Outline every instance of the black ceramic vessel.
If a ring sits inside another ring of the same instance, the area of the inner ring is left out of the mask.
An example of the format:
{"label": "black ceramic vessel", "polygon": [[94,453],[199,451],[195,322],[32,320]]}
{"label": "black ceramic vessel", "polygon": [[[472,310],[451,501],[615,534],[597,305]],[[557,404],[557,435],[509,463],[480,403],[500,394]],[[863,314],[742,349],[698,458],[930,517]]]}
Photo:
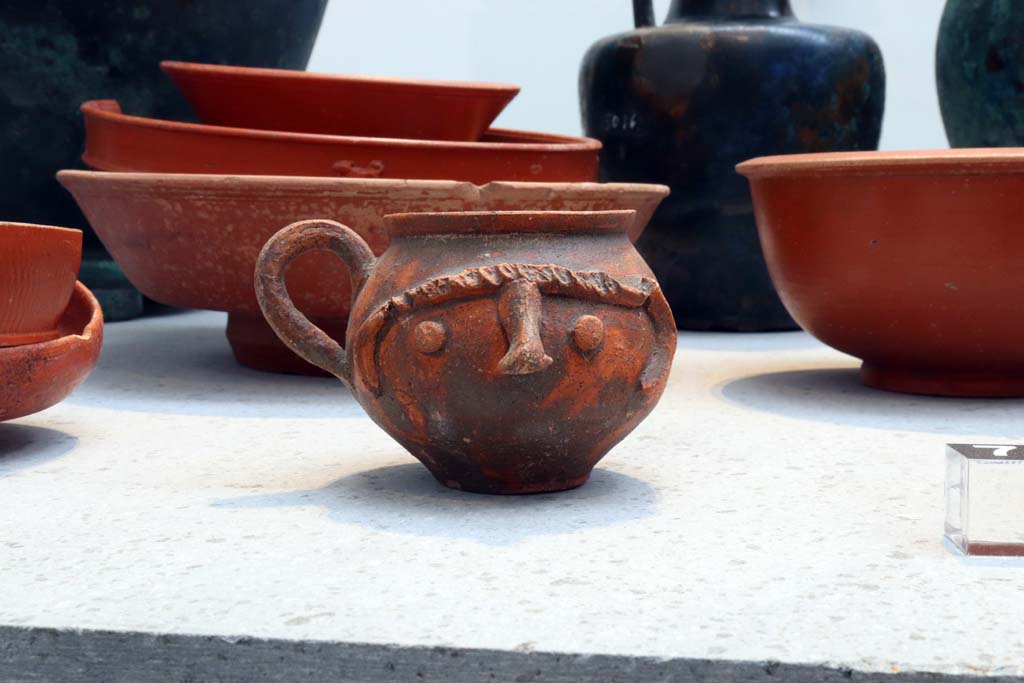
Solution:
{"label": "black ceramic vessel", "polygon": [[940,105],[948,139],[952,147],[999,147],[1024,145],[1024,4],[1019,0],[947,0],[940,26],[936,51],[936,75]]}
{"label": "black ceramic vessel", "polygon": [[884,102],[884,67],[879,49],[869,36],[853,30],[799,23],[786,0],[673,0],[665,26],[654,28],[651,0],[633,0],[637,30],[605,38],[594,45],[583,60],[579,84],[585,133],[602,141],[601,179],[665,183],[673,193],[664,201],[637,246],[661,282],[680,329],[754,331],[796,328],[772,287],[761,250],[747,182],[735,173],[734,165],[752,157],[775,154],[875,149],[879,140]]}
{"label": "black ceramic vessel", "polygon": [[101,301],[108,321],[132,317],[141,310],[142,300],[105,253],[73,201],[54,179],[58,169],[79,167],[85,131],[78,105],[89,99],[116,98],[130,114],[189,119],[189,109],[158,65],[164,59],[303,69],[307,63],[328,0],[42,0],[3,0],[0,4],[0,120],[5,125],[0,132],[0,216],[4,220],[25,221],[86,229],[82,277]]}

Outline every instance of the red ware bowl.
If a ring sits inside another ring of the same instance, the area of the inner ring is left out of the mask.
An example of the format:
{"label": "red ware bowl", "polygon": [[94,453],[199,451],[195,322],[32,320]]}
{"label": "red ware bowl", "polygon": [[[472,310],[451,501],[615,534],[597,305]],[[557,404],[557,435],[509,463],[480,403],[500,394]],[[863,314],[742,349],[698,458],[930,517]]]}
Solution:
{"label": "red ware bowl", "polygon": [[86,131],[85,163],[98,170],[124,172],[258,174],[379,178],[445,179],[482,183],[498,180],[569,182],[597,180],[599,142],[593,139],[524,132],[491,130],[481,142],[455,142],[338,136],[220,127],[122,115],[119,105],[110,99],[83,103]]}
{"label": "red ware bowl", "polygon": [[26,416],[43,410],[60,402],[82,383],[95,366],[99,357],[103,334],[103,316],[97,300],[81,282],[74,284],[70,300],[59,321],[59,337],[51,341],[0,348],[0,422]]}
{"label": "red ware bowl", "polygon": [[917,152],[836,153],[765,157],[739,164],[738,171],[749,178],[760,236],[772,279],[790,313],[799,324],[826,344],[863,360],[861,380],[869,386],[902,392],[954,396],[1024,396],[1024,317],[1020,316],[1024,292],[1024,229],[1024,149],[982,149]]}
{"label": "red ware bowl", "polygon": [[320,134],[459,141],[477,141],[519,91],[519,86],[501,84],[402,79],[308,73],[303,71],[164,61],[160,66],[172,79],[204,123],[221,126]]}
{"label": "red ware bowl", "polygon": [[81,260],[82,231],[64,228],[20,223],[0,222],[0,347],[28,344],[55,339],[59,336],[58,323],[71,297]]}
{"label": "red ware bowl", "polygon": [[[265,242],[282,227],[301,218],[325,218],[345,223],[358,232],[378,255],[388,246],[383,216],[402,212],[550,210],[568,211],[637,210],[630,236],[635,240],[669,189],[661,185],[577,183],[490,183],[481,187],[467,182],[177,174],[140,174],[61,171],[58,180],[71,192],[100,238],[134,285],[155,301],[176,306],[229,311],[228,335],[237,359],[245,365],[271,371],[310,372],[314,369],[285,348],[265,323],[254,293],[253,276],[257,257]],[[342,339],[348,314],[349,286],[346,268],[329,253],[310,253],[299,259],[289,273],[289,291],[300,309]]]}

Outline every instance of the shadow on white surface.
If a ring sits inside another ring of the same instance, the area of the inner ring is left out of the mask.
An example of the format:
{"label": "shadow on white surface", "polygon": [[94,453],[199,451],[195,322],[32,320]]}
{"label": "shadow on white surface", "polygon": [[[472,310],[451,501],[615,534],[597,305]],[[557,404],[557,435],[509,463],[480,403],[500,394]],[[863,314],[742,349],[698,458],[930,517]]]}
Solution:
{"label": "shadow on white surface", "polygon": [[69,453],[77,444],[77,438],[59,430],[28,425],[7,423],[9,424],[0,424],[0,479],[21,470],[40,465]]}
{"label": "shadow on white surface", "polygon": [[731,381],[719,387],[719,394],[729,401],[753,409],[797,419],[897,431],[911,431],[944,434],[964,434],[987,435],[1016,439],[1024,438],[1024,399],[961,399],[904,394],[873,389],[860,384],[858,368],[829,368],[759,374]]}
{"label": "shadow on white surface", "polygon": [[576,489],[556,493],[507,496],[466,493],[443,487],[420,463],[413,462],[364,471],[345,477],[320,488],[224,499],[214,503],[215,508],[240,508],[317,507],[325,509],[334,522],[354,524],[380,531],[412,536],[469,538],[488,545],[513,545],[537,536],[569,533],[610,526],[653,515],[656,507],[656,492],[648,483],[623,474],[604,469],[595,469],[588,483]]}
{"label": "shadow on white surface", "polygon": [[761,352],[786,351],[819,348],[822,344],[803,331],[762,333],[733,333],[711,332],[679,331],[679,349],[685,351],[740,352]]}
{"label": "shadow on white surface", "polygon": [[361,415],[362,411],[347,389],[336,379],[261,372],[240,366],[234,359],[224,333],[224,316],[215,314],[192,314],[145,320],[146,324],[123,328],[107,337],[98,366],[86,382],[68,401],[76,404],[130,411],[231,417],[294,418],[322,418]]}

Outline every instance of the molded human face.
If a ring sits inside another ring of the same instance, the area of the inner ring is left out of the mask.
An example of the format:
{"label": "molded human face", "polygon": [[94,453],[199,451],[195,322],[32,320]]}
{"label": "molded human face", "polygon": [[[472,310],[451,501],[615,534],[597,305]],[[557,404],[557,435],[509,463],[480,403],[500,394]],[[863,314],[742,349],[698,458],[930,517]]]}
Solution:
{"label": "molded human face", "polygon": [[449,444],[449,448],[502,447],[513,436],[527,443],[543,444],[557,424],[570,419],[593,440],[599,441],[606,426],[608,409],[629,412],[628,398],[649,358],[653,335],[651,322],[643,309],[615,306],[554,296],[541,297],[535,310],[521,310],[515,316],[502,305],[502,297],[484,296],[412,311],[396,320],[381,339],[375,353],[381,385],[378,401],[393,415],[400,431],[419,441]]}

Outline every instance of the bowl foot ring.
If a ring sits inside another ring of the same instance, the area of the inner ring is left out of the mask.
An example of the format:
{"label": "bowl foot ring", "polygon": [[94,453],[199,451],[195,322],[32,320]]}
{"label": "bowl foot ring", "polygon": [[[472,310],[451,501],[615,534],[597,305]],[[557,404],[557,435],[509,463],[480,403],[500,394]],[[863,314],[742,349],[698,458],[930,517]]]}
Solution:
{"label": "bowl foot ring", "polygon": [[1013,398],[1024,397],[1024,372],[1011,372],[880,366],[865,362],[861,369],[861,381],[865,385],[873,388],[896,392],[949,397],[970,397]]}

